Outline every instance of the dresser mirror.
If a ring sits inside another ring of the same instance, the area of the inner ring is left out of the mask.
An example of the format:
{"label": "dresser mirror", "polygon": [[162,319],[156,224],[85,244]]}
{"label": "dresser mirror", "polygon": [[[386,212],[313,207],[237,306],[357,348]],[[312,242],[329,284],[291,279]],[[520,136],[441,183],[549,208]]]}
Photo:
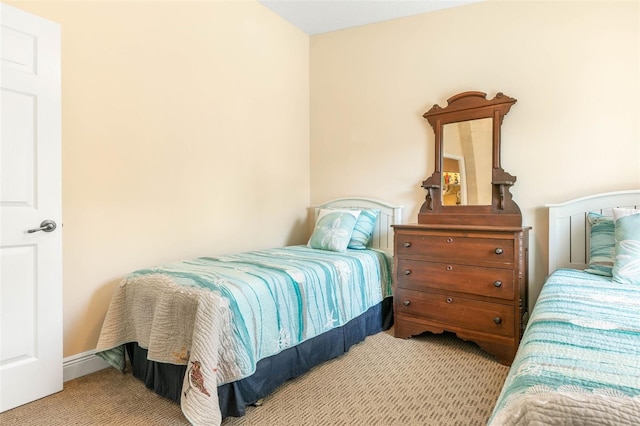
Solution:
{"label": "dresser mirror", "polygon": [[492,118],[484,118],[483,119],[469,120],[453,123],[449,123],[443,126],[443,137],[442,190],[442,205],[491,205],[492,193],[491,177],[492,165]]}
{"label": "dresser mirror", "polygon": [[423,115],[434,129],[435,137],[434,173],[421,184],[426,191],[426,197],[418,215],[418,223],[427,224],[450,224],[521,226],[521,210],[512,199],[509,189],[517,179],[502,169],[500,156],[501,148],[501,127],[504,117],[517,100],[498,92],[493,99],[488,99],[484,92],[463,92],[448,99],[446,108],[435,105]]}

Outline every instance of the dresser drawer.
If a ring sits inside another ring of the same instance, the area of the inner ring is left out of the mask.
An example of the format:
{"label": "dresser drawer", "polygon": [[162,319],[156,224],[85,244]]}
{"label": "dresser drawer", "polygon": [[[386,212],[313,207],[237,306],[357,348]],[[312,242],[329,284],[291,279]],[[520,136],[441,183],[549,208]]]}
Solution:
{"label": "dresser drawer", "polygon": [[513,306],[488,302],[484,302],[429,292],[418,292],[397,287],[395,296],[397,299],[395,305],[397,314],[409,315],[446,324],[450,324],[458,327],[476,331],[510,337],[514,337],[514,326],[515,322]]}
{"label": "dresser drawer", "polygon": [[458,263],[479,264],[514,265],[515,259],[514,239],[504,238],[486,238],[472,237],[453,234],[439,234],[431,235],[427,234],[397,233],[395,240],[395,255],[401,257],[419,257],[423,260],[438,262],[450,262],[455,259],[459,259]]}
{"label": "dresser drawer", "polygon": [[438,289],[510,300],[515,299],[514,270],[463,265],[448,263],[425,262],[416,260],[399,258],[397,262],[397,286],[407,289],[420,290]]}

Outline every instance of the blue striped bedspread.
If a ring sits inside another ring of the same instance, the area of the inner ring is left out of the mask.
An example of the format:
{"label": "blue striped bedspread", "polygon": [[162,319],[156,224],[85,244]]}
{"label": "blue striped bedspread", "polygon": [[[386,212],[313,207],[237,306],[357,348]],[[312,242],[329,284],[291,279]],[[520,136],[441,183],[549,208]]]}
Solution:
{"label": "blue striped bedspread", "polygon": [[640,425],[640,287],[613,283],[610,278],[570,269],[558,269],[547,279],[538,298],[517,353],[489,422],[491,426],[518,425]]}
{"label": "blue striped bedspread", "polygon": [[[218,372],[218,385],[244,378],[254,373],[258,361],[327,331],[345,324],[392,294],[392,259],[381,250],[349,250],[343,253],[313,249],[305,246],[291,246],[215,257],[203,257],[136,271],[126,277],[120,287],[130,296],[156,305],[149,314],[128,313],[136,308],[118,308],[118,315],[108,315],[102,330],[105,335],[107,326],[117,330],[109,335],[108,343],[98,344],[103,348],[113,342],[126,341],[128,336],[135,334],[143,344],[153,345],[155,337],[162,333],[176,338],[171,354],[185,352],[184,356],[176,356],[172,359],[155,359],[163,362],[186,363],[186,354],[190,349],[184,341],[183,321],[159,320],[158,311],[169,304],[159,300],[172,299],[172,304],[179,304],[177,295],[190,290],[209,290],[224,299],[230,313],[230,329],[223,337],[226,353],[221,355],[221,367]],[[155,323],[170,322],[181,331],[171,332],[156,329]],[[169,319],[173,311],[194,311],[198,308],[173,307],[166,315]],[[117,322],[138,322],[134,330],[129,330]],[[151,291],[157,293],[161,287],[167,296],[151,295]],[[154,322],[150,326],[140,322]],[[155,358],[167,358],[157,354]],[[185,304],[194,302],[190,298]]]}

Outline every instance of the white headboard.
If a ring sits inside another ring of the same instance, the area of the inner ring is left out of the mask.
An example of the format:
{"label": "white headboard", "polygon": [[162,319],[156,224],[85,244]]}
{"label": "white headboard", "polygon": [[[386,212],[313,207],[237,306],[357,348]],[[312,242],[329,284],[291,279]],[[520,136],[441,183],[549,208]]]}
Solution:
{"label": "white headboard", "polygon": [[640,189],[596,194],[591,196],[584,197],[558,204],[549,204],[545,206],[549,208],[549,273],[561,268],[585,269],[589,260],[589,246],[590,226],[586,217],[589,212],[595,212],[606,215],[612,215],[612,209],[617,207],[626,208],[640,208]]}
{"label": "white headboard", "polygon": [[321,208],[348,208],[355,209],[374,208],[380,210],[380,214],[376,223],[371,243],[371,247],[383,250],[393,256],[393,230],[390,225],[401,224],[402,220],[402,206],[393,205],[383,201],[372,199],[357,197],[352,198],[342,198],[329,201],[314,208],[314,223]]}

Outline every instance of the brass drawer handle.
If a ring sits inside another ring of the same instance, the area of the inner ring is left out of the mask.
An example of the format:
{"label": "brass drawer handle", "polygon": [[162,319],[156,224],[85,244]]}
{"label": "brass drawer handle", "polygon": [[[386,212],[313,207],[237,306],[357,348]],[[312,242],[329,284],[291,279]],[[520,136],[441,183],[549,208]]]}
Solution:
{"label": "brass drawer handle", "polygon": [[452,271],[453,269],[452,265],[447,265],[446,268],[447,271]]}
{"label": "brass drawer handle", "polygon": [[447,244],[448,243],[452,243],[453,241],[454,240],[450,237],[446,239]]}
{"label": "brass drawer handle", "polygon": [[404,245],[405,248],[407,248],[411,247],[412,243],[411,245],[411,242],[405,242]]}
{"label": "brass drawer handle", "polygon": [[448,303],[452,303],[453,301],[454,300],[450,297],[447,297],[446,302]]}
{"label": "brass drawer handle", "polygon": [[496,288],[500,288],[502,285],[502,281],[498,280],[497,279],[494,283],[494,285]]}
{"label": "brass drawer handle", "polygon": [[499,317],[495,317],[493,320],[495,324],[500,324],[502,321],[501,317],[497,316]]}
{"label": "brass drawer handle", "polygon": [[404,271],[404,275],[409,275],[411,274],[411,270],[408,270],[408,269]]}
{"label": "brass drawer handle", "polygon": [[411,302],[409,301],[411,300],[404,300],[403,303],[404,306],[409,306]]}
{"label": "brass drawer handle", "polygon": [[499,247],[495,249],[495,254],[499,255],[503,253],[503,249]]}

